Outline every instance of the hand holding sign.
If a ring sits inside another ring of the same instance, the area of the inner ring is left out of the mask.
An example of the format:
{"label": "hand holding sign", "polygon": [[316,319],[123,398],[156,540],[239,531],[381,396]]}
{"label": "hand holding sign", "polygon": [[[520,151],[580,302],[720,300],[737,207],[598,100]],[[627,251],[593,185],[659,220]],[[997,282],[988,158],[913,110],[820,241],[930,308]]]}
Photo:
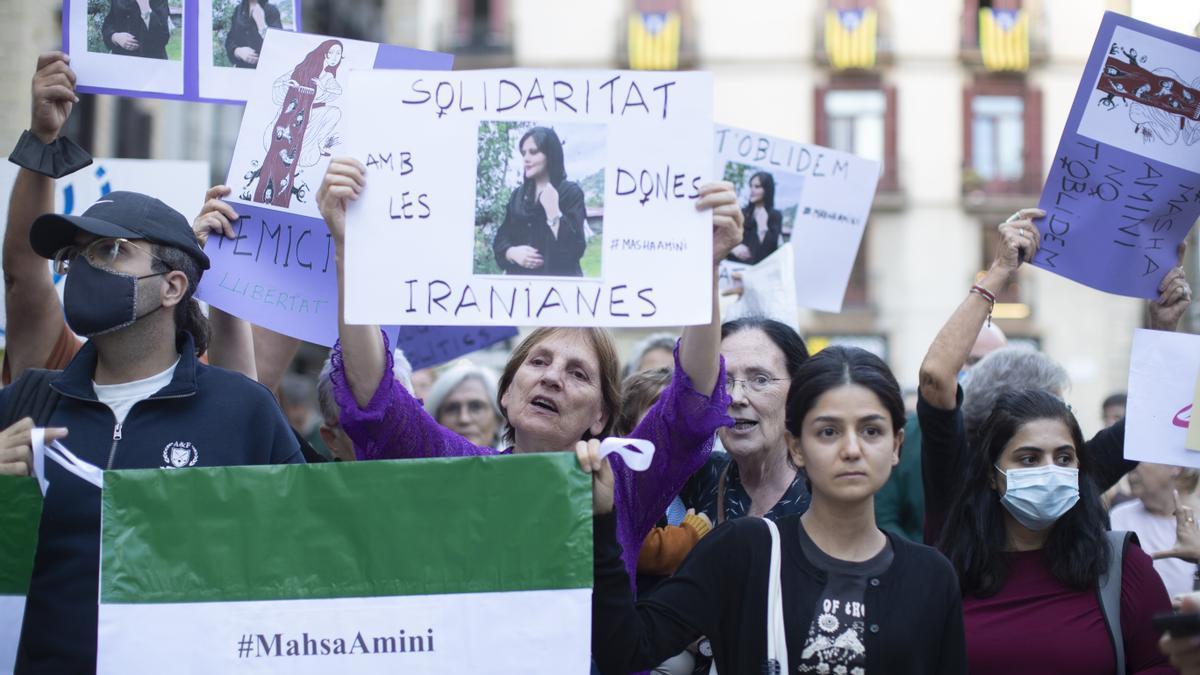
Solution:
{"label": "hand holding sign", "polygon": [[343,251],[345,231],[346,202],[356,200],[365,186],[365,168],[356,158],[340,157],[331,160],[317,195],[318,208],[328,227],[338,251]]}
{"label": "hand holding sign", "polygon": [[601,442],[595,438],[587,441],[580,441],[576,444],[575,451],[581,470],[593,476],[593,515],[600,515],[608,514],[613,511],[614,497],[614,475],[610,464],[606,457],[601,456],[600,452]]}
{"label": "hand holding sign", "polygon": [[230,187],[223,185],[210,187],[205,196],[205,202],[199,214],[193,222],[193,230],[202,247],[207,243],[210,233],[216,233],[220,236],[231,238],[235,237],[234,229],[232,224],[238,220],[238,215],[231,205],[221,200],[233,192]]}
{"label": "hand holding sign", "polygon": [[713,237],[713,265],[718,265],[742,241],[743,235],[744,215],[738,206],[736,193],[731,182],[713,182],[701,186],[699,199],[696,205],[697,210],[712,209]]}
{"label": "hand holding sign", "polygon": [[1045,216],[1045,212],[1035,208],[1027,208],[1019,211],[999,226],[1001,241],[993,267],[1006,271],[1009,275],[1007,281],[1011,281],[1020,265],[1032,259],[1040,246],[1040,237],[1037,227],[1032,223],[1032,218]]}
{"label": "hand holding sign", "polygon": [[69,117],[74,104],[79,100],[75,93],[76,76],[69,66],[70,57],[62,52],[54,51],[40,55],[38,59],[37,70],[32,81],[32,98],[30,131],[44,143],[49,144],[56,138]]}
{"label": "hand holding sign", "polygon": [[1158,330],[1175,331],[1191,300],[1192,294],[1183,266],[1187,245],[1185,240],[1177,246],[1177,265],[1169,270],[1158,286],[1159,297],[1148,303],[1149,320],[1148,324],[1150,328]]}

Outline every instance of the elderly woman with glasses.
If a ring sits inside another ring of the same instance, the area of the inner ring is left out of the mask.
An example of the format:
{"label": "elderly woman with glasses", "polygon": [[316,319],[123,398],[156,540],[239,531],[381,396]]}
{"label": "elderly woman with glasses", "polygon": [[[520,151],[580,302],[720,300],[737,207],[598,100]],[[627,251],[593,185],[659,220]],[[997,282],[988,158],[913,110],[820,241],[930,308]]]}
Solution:
{"label": "elderly woman with glasses", "polygon": [[725,323],[721,328],[721,352],[727,371],[726,389],[732,398],[728,413],[735,423],[718,431],[726,452],[713,454],[705,465],[689,482],[680,496],[685,505],[707,515],[714,524],[747,515],[776,519],[781,516],[806,512],[810,501],[805,474],[790,461],[785,422],[785,405],[792,376],[808,356],[804,341],[793,329],[777,321],[761,318],[746,318]]}
{"label": "elderly woman with glasses", "polygon": [[[610,436],[621,406],[618,356],[608,331],[595,328],[538,328],[514,349],[499,381],[497,401],[506,423],[505,451],[478,445],[440,424],[422,408],[420,402],[392,381],[390,353],[384,334],[376,326],[347,325],[339,311],[339,341],[332,354],[334,392],[340,408],[342,426],[353,441],[359,459],[438,457],[571,451],[579,441]],[[673,379],[631,436],[652,441],[656,447],[653,463],[646,471],[634,474],[618,460],[614,462],[617,502],[622,505],[618,518],[618,538],[624,545],[623,559],[630,578],[634,577],[640,544],[688,478],[710,455],[714,431],[731,422],[726,413],[729,404],[719,350],[719,312],[717,306],[716,267],[742,237],[742,216],[731,184],[719,183],[702,186],[696,208],[713,211],[713,285],[700,290],[711,303],[713,320],[709,324],[687,328],[675,349]],[[338,158],[331,161],[317,199],[334,244],[339,287],[344,289],[344,242],[346,205],[360,194],[365,185],[365,167],[355,159]]]}
{"label": "elderly woman with glasses", "polygon": [[435,382],[424,401],[424,409],[441,425],[465,438],[477,446],[497,447],[503,434],[503,414],[498,404],[498,387],[496,375],[489,369],[477,365],[467,360],[462,360],[441,374]]}

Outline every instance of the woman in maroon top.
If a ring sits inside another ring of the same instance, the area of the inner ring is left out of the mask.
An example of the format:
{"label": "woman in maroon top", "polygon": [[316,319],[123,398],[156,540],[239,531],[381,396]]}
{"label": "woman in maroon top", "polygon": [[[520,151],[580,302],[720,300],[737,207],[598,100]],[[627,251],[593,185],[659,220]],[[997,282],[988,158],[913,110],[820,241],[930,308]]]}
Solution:
{"label": "woman in maroon top", "polygon": [[[938,545],[956,569],[962,590],[969,670],[974,675],[1022,673],[1054,673],[1058,675],[1100,675],[1117,672],[1115,651],[1098,599],[1098,580],[1108,567],[1111,555],[1105,537],[1107,522],[1093,474],[1096,466],[1074,417],[1064,402],[1052,394],[1035,389],[1004,393],[979,431],[979,449],[963,457],[962,481]],[[1170,600],[1146,553],[1132,544],[1124,549],[1120,610],[1126,673],[1174,673],[1159,650],[1150,617],[1170,610]]]}

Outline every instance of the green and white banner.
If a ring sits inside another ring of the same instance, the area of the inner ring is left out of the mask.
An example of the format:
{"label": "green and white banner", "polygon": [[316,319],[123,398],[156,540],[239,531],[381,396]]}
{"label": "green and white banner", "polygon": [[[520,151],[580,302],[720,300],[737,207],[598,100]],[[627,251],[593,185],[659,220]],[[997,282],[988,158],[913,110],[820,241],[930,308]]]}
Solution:
{"label": "green and white banner", "polygon": [[278,466],[104,472],[98,660],[100,673],[320,673],[537,674],[589,672],[592,565],[591,483],[570,453],[535,455]]}
{"label": "green and white banner", "polygon": [[31,578],[43,500],[37,481],[30,477],[0,476],[0,673],[11,673],[15,664],[16,650],[22,624],[25,601]]}

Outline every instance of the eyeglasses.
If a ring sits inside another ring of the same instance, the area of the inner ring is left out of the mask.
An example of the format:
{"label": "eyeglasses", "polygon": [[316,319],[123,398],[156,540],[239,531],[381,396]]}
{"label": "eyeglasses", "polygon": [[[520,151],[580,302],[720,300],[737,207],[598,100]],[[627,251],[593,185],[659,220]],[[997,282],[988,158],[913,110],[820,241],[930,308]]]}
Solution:
{"label": "eyeglasses", "polygon": [[465,402],[452,402],[444,404],[440,410],[440,416],[460,416],[465,406],[468,416],[475,417],[481,416],[489,407],[486,402],[479,400],[472,400]]}
{"label": "eyeglasses", "polygon": [[127,260],[135,255],[135,250],[141,251],[166,265],[165,261],[146,247],[136,244],[125,238],[99,238],[81,247],[76,245],[67,246],[59,250],[54,256],[54,269],[57,274],[62,275],[68,273],[71,260],[80,255],[84,256],[87,261],[94,266],[110,269],[120,260]]}
{"label": "eyeglasses", "polygon": [[730,376],[726,376],[726,388],[729,394],[736,390],[736,385],[739,383],[743,384],[747,390],[757,393],[761,393],[769,389],[774,383],[788,380],[789,378],[775,378],[761,373],[753,375],[748,378],[744,379],[735,378]]}

